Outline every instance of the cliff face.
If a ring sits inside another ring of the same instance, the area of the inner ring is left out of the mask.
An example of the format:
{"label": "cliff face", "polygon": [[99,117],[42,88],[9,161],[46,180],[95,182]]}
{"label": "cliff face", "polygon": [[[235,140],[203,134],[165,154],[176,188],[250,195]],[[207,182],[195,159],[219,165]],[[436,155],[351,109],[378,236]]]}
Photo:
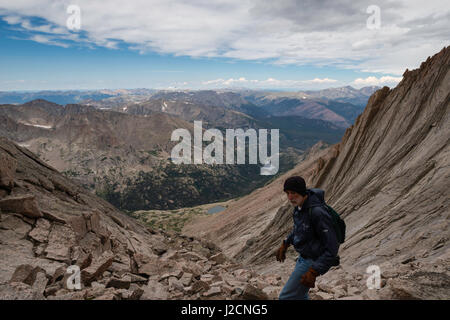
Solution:
{"label": "cliff face", "polygon": [[[336,285],[339,276],[347,280],[345,289],[350,288],[350,283],[360,287],[345,295],[369,298],[448,298],[450,255],[448,223],[449,219],[450,171],[450,121],[449,117],[450,95],[450,48],[448,47],[421,64],[419,69],[405,72],[403,80],[392,90],[386,87],[375,92],[371,97],[364,111],[347,131],[340,143],[319,154],[312,154],[309,160],[301,163],[297,167],[267,186],[242,199],[242,203],[255,203],[254,199],[261,200],[246,212],[244,208],[234,206],[201,224],[203,230],[211,230],[204,236],[218,237],[220,246],[228,253],[246,263],[257,265],[261,271],[277,271],[287,276],[291,269],[273,262],[273,252],[292,227],[291,208],[282,196],[282,183],[286,177],[297,174],[305,177],[309,186],[325,189],[327,201],[343,216],[347,224],[347,240],[340,248],[341,266],[319,280]],[[379,266],[384,278],[383,289],[376,291],[366,291],[363,278],[367,267],[374,264]],[[263,208],[268,203],[263,200],[268,190],[273,190],[273,195],[278,199],[269,212]],[[252,224],[251,232],[246,234],[239,220]],[[251,242],[239,242],[233,237],[240,232]],[[258,228],[253,226],[254,212],[260,212]],[[333,292],[330,297],[343,297],[342,293]],[[193,225],[186,228],[187,233],[195,229]]]}
{"label": "cliff face", "polygon": [[450,183],[450,121],[449,117],[450,95],[450,48],[446,48],[422,64],[420,69],[405,73],[402,81],[395,89],[390,90],[386,87],[376,92],[370,99],[364,112],[346,133],[339,147],[339,155],[333,160],[333,164],[319,171],[313,178],[317,187],[325,189],[329,195],[328,201],[336,207],[346,219],[348,226],[348,239],[343,246],[344,261],[348,261],[356,266],[371,263],[379,263],[387,259],[398,262],[413,256],[428,261],[434,261],[448,250],[447,238],[449,234],[448,230]]}

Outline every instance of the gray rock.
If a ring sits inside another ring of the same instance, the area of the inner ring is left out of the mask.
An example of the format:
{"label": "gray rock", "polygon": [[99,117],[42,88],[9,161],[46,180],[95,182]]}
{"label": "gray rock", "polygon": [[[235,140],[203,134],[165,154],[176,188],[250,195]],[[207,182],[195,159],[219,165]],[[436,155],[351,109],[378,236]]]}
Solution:
{"label": "gray rock", "polygon": [[202,293],[204,294],[201,294],[205,297],[210,297],[220,295],[222,292],[220,287],[212,287],[207,291]]}
{"label": "gray rock", "polygon": [[46,256],[49,259],[65,262],[70,262],[71,258],[70,253],[71,248],[75,245],[76,241],[76,237],[71,228],[65,225],[53,224],[52,228],[48,237],[48,245],[45,250]]}
{"label": "gray rock", "polygon": [[105,271],[112,263],[114,256],[113,254],[109,252],[105,252],[103,255],[96,259],[94,259],[93,263],[88,267],[82,270],[81,273],[81,277],[83,282],[87,285],[101,276]]}
{"label": "gray rock", "polygon": [[168,281],[169,285],[169,291],[175,290],[179,291],[183,291],[184,289],[183,283],[175,277],[171,276]]}
{"label": "gray rock", "polygon": [[37,219],[36,224],[32,231],[28,234],[34,240],[42,243],[47,242],[50,229],[51,225],[49,221],[45,219],[41,218],[42,219]]}
{"label": "gray rock", "polygon": [[0,284],[0,296],[2,300],[34,300],[39,299],[39,295],[34,291],[31,286],[26,284],[22,282],[14,282],[8,283]]}
{"label": "gray rock", "polygon": [[168,293],[167,288],[157,281],[153,280],[149,280],[149,282],[147,286],[142,287],[143,291],[144,291],[141,297],[141,300],[166,300],[168,297]]}
{"label": "gray rock", "polygon": [[282,289],[282,287],[278,286],[267,286],[262,289],[262,291],[267,295],[269,299],[274,300],[278,299],[280,293]]}
{"label": "gray rock", "polygon": [[186,287],[190,285],[193,279],[193,275],[190,273],[185,272],[180,279],[181,283]]}
{"label": "gray rock", "polygon": [[34,195],[21,195],[19,196],[9,196],[4,198],[0,200],[0,209],[5,212],[13,212],[18,213],[27,217],[34,218],[38,218],[43,217],[43,215],[39,208]]}
{"label": "gray rock", "polygon": [[194,293],[197,293],[202,291],[206,291],[210,289],[210,288],[209,284],[203,281],[200,280],[195,282],[192,285],[192,289]]}
{"label": "gray rock", "polygon": [[225,255],[221,252],[217,254],[210,257],[210,260],[214,261],[218,264],[222,264],[226,262],[227,259]]}
{"label": "gray rock", "polygon": [[119,289],[129,289],[131,284],[131,277],[129,276],[125,276],[121,278],[118,278],[114,277],[109,280],[106,286],[107,288],[111,287]]}
{"label": "gray rock", "polygon": [[10,156],[9,154],[5,153],[0,153],[0,188],[4,188],[10,190],[14,187],[14,179],[17,166],[17,160]]}
{"label": "gray rock", "polygon": [[269,298],[267,294],[260,289],[257,288],[249,284],[247,284],[243,291],[242,296],[241,298],[244,300],[268,300]]}
{"label": "gray rock", "polygon": [[35,280],[37,272],[39,269],[27,264],[23,265],[19,265],[14,272],[10,280],[10,282],[21,282],[29,285],[32,286]]}

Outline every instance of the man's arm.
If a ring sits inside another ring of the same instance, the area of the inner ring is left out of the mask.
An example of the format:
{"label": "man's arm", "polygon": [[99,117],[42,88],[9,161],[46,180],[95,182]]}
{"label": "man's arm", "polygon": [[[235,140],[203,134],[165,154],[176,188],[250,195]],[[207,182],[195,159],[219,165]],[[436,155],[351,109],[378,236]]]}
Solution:
{"label": "man's arm", "polygon": [[317,258],[313,263],[311,267],[322,275],[328,271],[334,263],[338,253],[339,245],[333,223],[330,215],[325,208],[319,207],[315,207],[312,211],[312,216],[314,228],[316,233],[319,238],[321,243],[325,248],[325,250],[322,255]]}
{"label": "man's arm", "polygon": [[288,246],[292,244],[294,235],[294,229],[293,229],[286,239],[285,238],[284,243]]}

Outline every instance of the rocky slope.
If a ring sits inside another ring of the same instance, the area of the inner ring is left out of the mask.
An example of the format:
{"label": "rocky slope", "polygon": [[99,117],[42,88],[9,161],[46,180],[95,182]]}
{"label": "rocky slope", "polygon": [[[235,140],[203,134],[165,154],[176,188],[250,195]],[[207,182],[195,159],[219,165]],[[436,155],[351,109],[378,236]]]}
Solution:
{"label": "rocky slope", "polygon": [[[281,277],[274,275],[259,275],[226,258],[220,250],[210,242],[151,229],[145,227],[60,174],[53,168],[42,162],[36,155],[4,138],[0,138],[0,261],[0,299],[172,299],[264,299],[273,298],[279,289]],[[81,271],[81,289],[73,290],[67,285],[71,274],[67,268],[77,265]]]}
{"label": "rocky slope", "polygon": [[[274,262],[273,252],[292,227],[291,208],[281,192],[284,179],[291,175],[297,174],[306,177],[308,185],[326,190],[326,199],[344,218],[347,224],[347,239],[340,249],[341,265],[319,279],[314,298],[322,299],[450,299],[450,289],[449,203],[450,127],[449,111],[450,101],[450,48],[448,47],[421,64],[419,69],[405,72],[403,79],[394,90],[384,87],[372,95],[364,111],[347,131],[341,142],[325,150],[311,153],[308,159],[269,185],[257,190],[223,212],[207,219],[188,225],[185,229],[186,234],[203,232],[204,238],[217,239],[224,252],[244,263],[255,266],[261,272],[278,272],[286,280],[293,267],[294,254],[290,248],[291,260],[283,265]],[[366,285],[367,275],[366,268],[371,265],[378,265],[381,271],[381,290],[370,290]]]}

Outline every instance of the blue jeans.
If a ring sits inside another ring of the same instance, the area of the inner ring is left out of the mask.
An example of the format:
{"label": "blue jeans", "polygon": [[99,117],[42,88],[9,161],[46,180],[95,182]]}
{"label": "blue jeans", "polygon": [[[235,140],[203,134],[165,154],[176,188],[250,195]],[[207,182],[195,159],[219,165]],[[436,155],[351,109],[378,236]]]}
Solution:
{"label": "blue jeans", "polygon": [[300,256],[299,256],[296,263],[295,267],[292,273],[284,287],[281,292],[279,296],[279,300],[308,300],[309,298],[308,294],[309,288],[300,283],[302,274],[306,273],[309,268],[312,264],[313,260],[309,259],[304,259]]}

